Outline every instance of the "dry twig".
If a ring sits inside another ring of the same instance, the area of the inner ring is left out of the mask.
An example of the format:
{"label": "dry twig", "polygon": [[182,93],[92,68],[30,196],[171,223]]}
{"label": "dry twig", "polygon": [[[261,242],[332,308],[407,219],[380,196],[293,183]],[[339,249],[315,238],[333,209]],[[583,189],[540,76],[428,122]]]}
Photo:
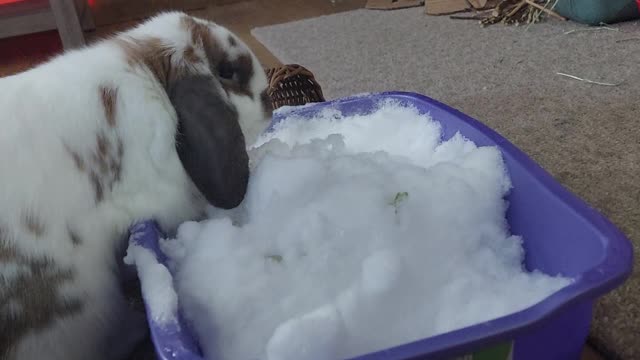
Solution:
{"label": "dry twig", "polygon": [[481,15],[463,16],[452,15],[448,17],[451,19],[460,20],[481,20],[485,18]]}
{"label": "dry twig", "polygon": [[513,24],[517,25],[524,24],[531,24],[539,22],[542,14],[556,17],[560,19],[567,20],[553,11],[548,7],[553,1],[552,9],[557,1],[549,0],[500,0],[493,9],[494,10],[479,23],[483,26],[492,25],[498,23],[502,23],[508,25]]}
{"label": "dry twig", "polygon": [[564,32],[564,35],[566,35],[577,32],[591,31],[606,30],[615,31],[619,31],[619,29],[613,28],[606,26],[601,26],[599,27],[591,28],[579,29],[575,29]]}
{"label": "dry twig", "polygon": [[616,40],[616,43],[624,42],[629,41],[640,41],[640,37],[633,37],[629,38]]}
{"label": "dry twig", "polygon": [[600,82],[582,78],[572,75],[564,73],[558,72],[555,74],[571,78],[577,80],[593,84],[605,86],[618,86],[622,84],[624,82],[616,83],[618,84]]}
{"label": "dry twig", "polygon": [[557,18],[561,20],[565,21],[568,19],[564,17],[551,10],[536,3],[532,0],[525,0],[525,2],[529,5],[538,9],[543,12],[544,12],[549,15]]}

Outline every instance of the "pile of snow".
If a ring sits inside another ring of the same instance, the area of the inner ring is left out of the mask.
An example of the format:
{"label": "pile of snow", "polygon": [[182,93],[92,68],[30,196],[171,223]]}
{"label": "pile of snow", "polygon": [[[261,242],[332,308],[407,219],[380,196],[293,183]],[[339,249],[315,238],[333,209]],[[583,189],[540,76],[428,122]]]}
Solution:
{"label": "pile of snow", "polygon": [[176,316],[178,308],[178,297],[172,285],[173,278],[166,267],[158,262],[156,256],[149,250],[137,244],[132,244],[127,248],[127,253],[124,259],[125,264],[136,266],[141,282],[142,291],[145,296],[145,300],[151,311],[151,319],[156,323],[160,325],[166,325],[177,321]]}
{"label": "pile of snow", "polygon": [[194,326],[207,358],[224,360],[315,360],[347,358],[424,338],[508,314],[529,307],[570,283],[569,279],[524,271],[522,238],[509,234],[505,217],[507,205],[504,199],[512,187],[499,150],[494,147],[479,147],[459,134],[442,143],[439,124],[415,109],[387,101],[370,115],[346,117],[334,110],[326,110],[311,120],[297,119],[294,112],[252,148],[252,176],[244,204],[230,212],[212,209],[208,221],[182,223],[175,238],[162,240],[161,247],[170,259],[169,264],[184,315]]}

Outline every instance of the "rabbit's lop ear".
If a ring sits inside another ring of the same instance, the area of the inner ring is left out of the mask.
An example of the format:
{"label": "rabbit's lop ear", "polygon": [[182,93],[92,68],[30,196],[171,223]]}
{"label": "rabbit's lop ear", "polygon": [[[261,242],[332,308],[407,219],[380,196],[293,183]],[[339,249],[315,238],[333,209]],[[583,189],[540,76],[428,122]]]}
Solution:
{"label": "rabbit's lop ear", "polygon": [[224,91],[216,78],[202,75],[195,75],[176,80],[169,92],[170,98],[178,116],[178,124],[176,136],[176,149],[184,168],[196,186],[210,204],[218,208],[229,209],[236,207],[243,201],[247,189],[249,176],[249,161],[244,137],[239,124],[237,111],[221,95]]}

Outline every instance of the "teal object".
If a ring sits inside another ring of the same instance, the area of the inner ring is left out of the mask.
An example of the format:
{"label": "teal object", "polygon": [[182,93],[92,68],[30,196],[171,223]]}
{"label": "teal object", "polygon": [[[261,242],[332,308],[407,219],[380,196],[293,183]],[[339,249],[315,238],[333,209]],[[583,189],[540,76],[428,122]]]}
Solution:
{"label": "teal object", "polygon": [[563,16],[574,21],[590,25],[610,24],[640,18],[639,5],[636,0],[558,0],[553,10]]}

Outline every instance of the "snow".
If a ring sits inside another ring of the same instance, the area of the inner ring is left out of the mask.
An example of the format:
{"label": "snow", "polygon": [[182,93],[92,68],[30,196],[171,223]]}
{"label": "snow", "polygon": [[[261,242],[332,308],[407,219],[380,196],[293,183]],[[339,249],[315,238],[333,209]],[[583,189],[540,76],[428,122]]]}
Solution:
{"label": "snow", "polygon": [[175,291],[173,285],[173,279],[167,268],[163,265],[159,263],[154,254],[149,250],[132,241],[127,249],[127,253],[124,259],[125,264],[136,266],[141,282],[142,291],[145,296],[145,303],[149,306],[152,318],[155,323],[161,326],[177,322],[176,317],[178,305],[178,296]]}
{"label": "snow", "polygon": [[[521,265],[524,255],[521,237],[509,233],[505,215],[511,183],[499,150],[494,147],[479,147],[459,134],[443,142],[439,124],[415,109],[390,102],[368,115],[346,117],[334,110],[325,110],[309,121],[285,109],[286,118],[251,148],[252,174],[247,195],[241,207],[228,211],[210,208],[208,220],[182,223],[174,239],[162,240],[161,249],[170,259],[169,266],[185,317],[193,324],[207,359],[234,360],[257,359],[274,360],[347,358],[421,339],[516,312],[536,303],[573,281],[565,277],[526,272]],[[147,252],[139,252],[136,263],[149,261]],[[160,294],[149,297],[164,302]]]}
{"label": "snow", "polygon": [[338,359],[337,349],[343,333],[342,322],[339,311],[334,305],[328,304],[307,314],[287,320],[276,328],[267,345],[267,359],[298,359],[319,360]]}

